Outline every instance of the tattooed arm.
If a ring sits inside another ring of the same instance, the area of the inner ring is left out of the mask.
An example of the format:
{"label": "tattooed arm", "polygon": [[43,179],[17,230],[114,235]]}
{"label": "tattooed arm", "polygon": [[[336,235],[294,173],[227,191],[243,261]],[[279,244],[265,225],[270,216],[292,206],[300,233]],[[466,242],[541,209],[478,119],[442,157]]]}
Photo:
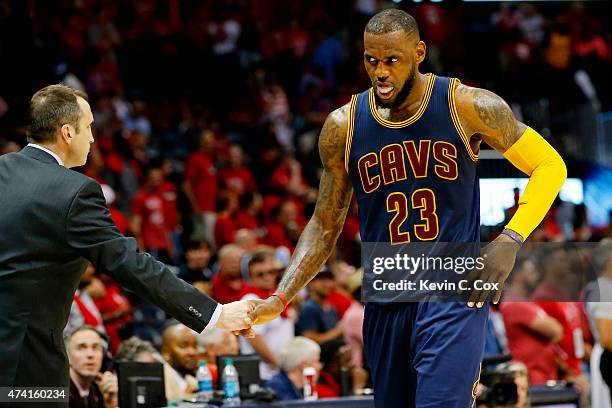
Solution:
{"label": "tattooed arm", "polygon": [[519,202],[519,208],[502,233],[489,245],[484,248],[485,267],[483,271],[474,272],[470,279],[481,279],[486,282],[499,284],[498,289],[491,291],[472,291],[467,305],[481,307],[490,295],[496,304],[501,298],[503,284],[513,267],[521,243],[542,220],[565,180],[566,170],[563,161],[556,151],[535,131],[516,119],[508,105],[498,96],[491,92],[458,84],[455,93],[455,100],[462,127],[470,141],[473,153],[482,139],[498,151],[516,167],[531,177]]}
{"label": "tattooed arm", "polygon": [[459,84],[455,91],[455,100],[462,127],[470,138],[473,150],[477,151],[478,144],[483,140],[492,147],[503,153],[513,145],[526,130],[527,126],[517,120],[507,103],[498,95],[486,90]]}
{"label": "tattooed arm", "polygon": [[[313,215],[303,231],[290,262],[278,287],[278,292],[284,295],[288,302],[315,276],[331,254],[344,223],[349,208],[352,190],[344,165],[344,159],[349,104],[347,104],[331,113],[326,119],[319,138],[319,151],[323,166],[323,172],[320,182],[317,202]],[[261,302],[253,315],[253,319],[257,325],[272,320],[282,312],[283,307],[282,303],[278,297],[274,296]]]}

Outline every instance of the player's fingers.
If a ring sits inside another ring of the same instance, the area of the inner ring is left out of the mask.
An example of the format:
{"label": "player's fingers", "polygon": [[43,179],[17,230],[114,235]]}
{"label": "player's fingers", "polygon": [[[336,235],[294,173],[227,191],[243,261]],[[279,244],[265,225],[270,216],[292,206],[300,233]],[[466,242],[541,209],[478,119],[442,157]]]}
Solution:
{"label": "player's fingers", "polygon": [[471,308],[475,306],[476,302],[479,297],[480,293],[480,291],[475,289],[472,289],[470,296],[467,303],[467,306]]}
{"label": "player's fingers", "polygon": [[504,285],[500,284],[498,289],[495,291],[493,301],[494,304],[498,304],[500,301],[502,296],[503,290],[503,286]]}

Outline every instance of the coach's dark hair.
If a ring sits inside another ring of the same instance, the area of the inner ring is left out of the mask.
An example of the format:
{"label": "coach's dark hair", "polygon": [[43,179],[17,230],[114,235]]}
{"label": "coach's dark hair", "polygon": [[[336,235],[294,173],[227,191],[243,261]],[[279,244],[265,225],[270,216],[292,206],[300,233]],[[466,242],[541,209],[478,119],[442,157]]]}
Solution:
{"label": "coach's dark hair", "polygon": [[27,129],[27,138],[29,142],[47,143],[56,141],[59,129],[66,124],[74,126],[77,132],[79,131],[78,124],[82,113],[80,107],[77,102],[77,96],[87,100],[87,96],[84,92],[59,84],[45,87],[36,92],[30,100],[29,111],[29,123]]}
{"label": "coach's dark hair", "polygon": [[418,25],[415,19],[409,14],[404,11],[397,9],[388,9],[380,12],[373,16],[368,22],[364,31],[373,34],[384,34],[400,30],[402,30],[408,34],[414,33],[419,34]]}

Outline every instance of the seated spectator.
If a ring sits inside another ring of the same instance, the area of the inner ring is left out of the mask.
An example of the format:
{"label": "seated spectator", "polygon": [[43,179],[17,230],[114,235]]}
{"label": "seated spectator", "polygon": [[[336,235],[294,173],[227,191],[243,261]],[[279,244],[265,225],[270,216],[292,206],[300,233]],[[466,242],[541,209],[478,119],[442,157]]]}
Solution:
{"label": "seated spectator", "polygon": [[109,335],[111,343],[110,347],[111,353],[115,353],[125,333],[131,331],[132,315],[132,309],[129,301],[118,284],[104,273],[97,276],[99,284],[103,285],[103,289],[98,296],[92,296],[97,307],[101,315],[106,332]]}
{"label": "seated spectator", "polygon": [[233,243],[241,248],[248,254],[252,253],[256,249],[257,245],[257,236],[254,230],[242,228],[237,230],[235,234]]}
{"label": "seated spectator", "polygon": [[128,219],[125,216],[115,205],[116,194],[113,189],[109,185],[105,184],[101,184],[101,188],[105,199],[105,201],[110,213],[110,215],[115,225],[122,235],[126,235],[130,227]]}
{"label": "seated spectator", "polygon": [[[342,339],[335,339],[321,344],[321,362],[322,366],[316,388],[319,398],[332,398],[354,394],[356,389],[362,389],[366,384],[368,378],[368,374],[363,368],[354,366],[352,362],[352,351],[350,346],[345,343]],[[341,384],[345,384],[351,388],[343,389]]]}
{"label": "seated spectator", "polygon": [[225,192],[219,195],[217,206],[218,212],[214,230],[215,240],[215,246],[218,248],[222,247],[233,242],[238,226],[235,219],[236,212],[238,208],[238,200],[236,194],[232,192]]}
{"label": "seated spectator", "polygon": [[318,374],[320,370],[320,347],[316,342],[304,337],[295,337],[286,344],[281,350],[279,354],[279,364],[280,372],[267,381],[264,386],[271,388],[276,393],[279,400],[294,400],[303,398],[303,369],[307,367],[314,367]]}
{"label": "seated spectator", "polygon": [[240,353],[240,347],[235,335],[230,332],[213,327],[205,329],[202,333],[197,336],[198,354],[198,360],[202,360],[206,361],[213,378],[213,383],[216,383],[218,379],[217,356],[232,355],[236,355]]}
{"label": "seated spectator", "polygon": [[191,240],[186,244],[185,253],[185,260],[180,269],[179,277],[189,283],[193,283],[197,281],[210,281],[212,277],[213,273],[210,267],[210,262],[213,254],[211,246],[206,240]]}
{"label": "seated spectator", "polygon": [[601,242],[592,254],[592,264],[599,277],[596,282],[592,282],[587,286],[585,296],[588,315],[595,342],[590,360],[592,408],[607,408],[612,406],[612,395],[611,391],[612,383],[612,240],[607,239]]}
{"label": "seated spectator", "polygon": [[258,192],[246,192],[239,198],[239,209],[236,218],[236,222],[239,228],[244,228],[252,230],[259,230],[260,226],[260,214],[263,203],[262,195]]}
{"label": "seated spectator", "polygon": [[519,258],[516,262],[512,273],[505,286],[504,293],[504,299],[500,306],[500,311],[503,317],[508,341],[508,347],[514,359],[523,363],[527,366],[532,384],[544,384],[549,380],[558,380],[558,375],[555,351],[553,346],[563,337],[563,329],[560,323],[549,315],[536,303],[527,301],[527,295],[530,290],[531,275],[538,275],[535,263],[530,258]]}
{"label": "seated spectator", "polygon": [[163,358],[151,343],[134,336],[133,336],[121,342],[114,359],[116,361],[124,361],[148,363],[157,362],[167,364]]}
{"label": "seated spectator", "polygon": [[559,351],[557,360],[563,374],[562,378],[572,381],[577,388],[581,391],[582,395],[588,395],[590,386],[588,379],[581,369],[582,361],[585,355],[585,335],[589,330],[583,318],[583,310],[578,300],[578,294],[576,290],[579,285],[579,275],[573,266],[574,262],[569,253],[563,246],[548,245],[542,253],[539,259],[540,268],[543,272],[543,280],[533,293],[531,298],[550,316],[560,323],[563,329],[563,334],[558,344]]}
{"label": "seated spectator", "polygon": [[298,220],[298,214],[296,204],[292,201],[284,201],[279,206],[274,208],[271,213],[272,219],[266,225],[267,232],[263,241],[268,245],[275,247],[283,246],[292,251],[302,230]]}
{"label": "seated spectator", "polygon": [[240,300],[249,289],[249,285],[242,279],[241,272],[241,259],[243,255],[243,250],[239,247],[233,244],[229,244],[219,249],[218,257],[219,271],[212,277],[212,297],[221,303],[224,304]]}
{"label": "seated spectator", "polygon": [[328,297],[334,285],[334,281],[332,273],[325,269],[316,275],[308,285],[309,298],[303,303],[300,311],[298,321],[296,325],[296,334],[309,338],[320,344],[330,340],[338,338],[343,335],[344,325],[340,320],[337,311],[328,303]]}
{"label": "seated spectator", "polygon": [[[294,320],[284,313],[280,317],[266,324],[253,326],[256,334],[254,338],[248,338],[240,337],[241,350],[245,354],[257,353],[262,361],[260,367],[260,377],[266,381],[278,372],[278,362],[276,353],[290,340],[294,337]],[[270,247],[262,247],[254,252],[249,262],[249,270],[253,286],[242,299],[264,299],[270,296],[276,288],[282,266],[275,258],[275,249]],[[296,315],[292,308],[288,309]]]}
{"label": "seated spectator", "polygon": [[355,268],[343,261],[338,261],[330,264],[329,268],[334,276],[335,285],[328,297],[328,301],[332,307],[336,309],[341,320],[346,311],[350,306],[352,302],[351,293],[347,290],[346,283],[347,279],[355,272]]}
{"label": "seated spectator", "polygon": [[244,154],[241,146],[234,144],[232,144],[229,149],[229,160],[226,166],[219,170],[218,178],[226,189],[234,192],[239,196],[246,192],[251,192],[257,189],[255,183],[252,173],[244,164]]}
{"label": "seated spectator", "polygon": [[164,359],[168,364],[164,365],[164,369],[166,396],[169,400],[178,401],[197,391],[198,387],[195,377],[198,362],[196,333],[187,327],[181,324],[174,324],[165,329],[162,335],[162,342],[161,353]]}
{"label": "seated spectator", "polygon": [[92,326],[100,332],[105,333],[105,329],[101,314],[89,293],[88,288],[92,283],[94,278],[95,268],[89,263],[79,282],[78,289],[75,293],[67,324],[64,330],[64,337],[68,336],[75,329],[84,325]]}
{"label": "seated spectator", "polygon": [[94,327],[85,325],[77,328],[68,335],[66,344],[70,367],[70,379],[69,406],[79,408],[113,408],[118,406],[118,385],[116,376],[108,371],[101,373],[103,358],[106,348],[106,341]]}

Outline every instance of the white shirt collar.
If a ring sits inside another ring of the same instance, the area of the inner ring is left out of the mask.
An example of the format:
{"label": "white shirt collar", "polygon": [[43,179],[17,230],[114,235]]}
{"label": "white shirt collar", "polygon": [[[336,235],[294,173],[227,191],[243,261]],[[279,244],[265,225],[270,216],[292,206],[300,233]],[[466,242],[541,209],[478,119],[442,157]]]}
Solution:
{"label": "white shirt collar", "polygon": [[44,147],[37,144],[31,143],[30,142],[27,146],[33,147],[43,151],[49,154],[57,161],[59,165],[64,166],[64,164],[60,157],[57,154],[50,150]]}

